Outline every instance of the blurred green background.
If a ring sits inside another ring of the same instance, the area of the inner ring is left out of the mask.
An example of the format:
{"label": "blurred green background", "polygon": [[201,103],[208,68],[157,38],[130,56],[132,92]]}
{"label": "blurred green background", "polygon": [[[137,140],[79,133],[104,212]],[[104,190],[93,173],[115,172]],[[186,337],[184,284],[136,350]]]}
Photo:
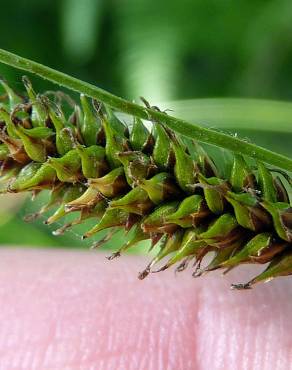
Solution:
{"label": "blurred green background", "polygon": [[[292,100],[292,6],[290,0],[183,0],[179,1],[121,0],[10,0],[2,3],[0,17],[0,47],[58,69],[95,84],[118,95],[137,100],[141,94],[152,103],[159,103],[174,110],[173,114],[234,133],[284,154],[291,155],[291,125],[292,109],[290,104],[251,101],[207,100],[176,101],[187,99],[242,97],[281,100],[287,101]],[[22,217],[33,208],[37,210],[37,204],[31,205],[31,201],[15,195],[1,197],[0,218],[0,243],[21,245],[87,247],[88,243],[80,242],[78,231],[58,238],[52,236],[51,230],[43,225],[42,220],[29,224],[23,222]],[[21,73],[0,64],[0,72],[17,90],[22,90]],[[40,91],[55,88],[50,84],[34,77],[32,80],[36,89]]]}

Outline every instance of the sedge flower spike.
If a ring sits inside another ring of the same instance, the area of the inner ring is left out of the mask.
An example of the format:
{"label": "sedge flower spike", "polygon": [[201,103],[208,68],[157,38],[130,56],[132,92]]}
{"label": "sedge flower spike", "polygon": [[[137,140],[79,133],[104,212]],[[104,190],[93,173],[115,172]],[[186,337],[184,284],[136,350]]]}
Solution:
{"label": "sedge flower spike", "polygon": [[[117,230],[124,229],[128,234],[128,240],[108,259],[113,259],[146,239],[151,241],[151,248],[157,245],[158,251],[145,269],[138,274],[142,280],[151,273],[165,270],[175,265],[177,271],[181,271],[191,264],[193,277],[198,277],[220,268],[225,273],[244,263],[268,264],[264,271],[247,283],[232,285],[236,289],[247,289],[257,283],[292,274],[292,208],[287,189],[290,184],[282,181],[275,170],[271,170],[261,160],[252,169],[242,155],[234,153],[228,177],[222,175],[209,155],[196,143],[189,143],[161,122],[156,122],[151,116],[152,130],[148,129],[141,119],[135,116],[131,128],[127,127],[110,107],[90,100],[83,93],[70,115],[66,116],[61,105],[49,100],[46,95],[36,94],[27,77],[23,79],[27,93],[24,97],[14,92],[5,81],[1,82],[5,95],[0,102],[0,193],[30,192],[37,194],[46,188],[52,192],[49,200],[36,214],[27,216],[26,220],[32,220],[47,213],[47,224],[54,224],[69,213],[76,213],[76,218],[55,231],[54,235],[60,235],[70,228],[95,218],[95,225],[86,231],[82,238],[90,238],[107,229],[109,234],[93,244],[94,248],[108,241]],[[202,261],[211,251],[214,258],[202,267]],[[54,207],[54,211],[50,216],[48,212]]]}

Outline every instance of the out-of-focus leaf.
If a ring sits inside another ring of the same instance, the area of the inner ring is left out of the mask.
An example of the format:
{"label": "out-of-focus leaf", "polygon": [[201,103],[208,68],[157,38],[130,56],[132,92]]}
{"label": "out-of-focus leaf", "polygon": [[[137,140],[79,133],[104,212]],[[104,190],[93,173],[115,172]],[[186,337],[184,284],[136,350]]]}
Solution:
{"label": "out-of-focus leaf", "polygon": [[24,194],[6,194],[0,196],[1,205],[0,216],[0,227],[1,227],[7,223],[21,207],[27,196]]}
{"label": "out-of-focus leaf", "polygon": [[269,100],[237,98],[210,98],[205,99],[199,99],[175,101],[157,105],[162,109],[173,109],[173,115],[184,119],[188,121],[202,124],[211,127],[221,129],[239,129],[269,132],[288,133],[292,133],[292,103]]}
{"label": "out-of-focus leaf", "polygon": [[96,41],[98,37],[100,21],[103,5],[103,0],[64,0],[63,3],[62,20],[63,42],[65,51],[70,59],[71,63],[79,63],[84,64],[94,55],[95,51]]}

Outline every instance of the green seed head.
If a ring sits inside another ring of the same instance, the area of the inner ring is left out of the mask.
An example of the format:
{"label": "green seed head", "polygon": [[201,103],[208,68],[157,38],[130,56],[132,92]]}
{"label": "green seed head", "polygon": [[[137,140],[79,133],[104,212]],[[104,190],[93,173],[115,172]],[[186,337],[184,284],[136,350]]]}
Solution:
{"label": "green seed head", "polygon": [[[244,263],[269,264],[265,270],[247,283],[232,286],[237,289],[248,288],[257,283],[292,274],[292,208],[287,189],[288,185],[262,162],[251,165],[240,155],[234,155],[229,176],[222,176],[211,158],[197,143],[187,143],[162,124],[154,122],[151,133],[141,120],[135,117],[130,131],[110,108],[94,101],[92,106],[84,95],[80,96],[81,105],[72,104],[72,111],[67,117],[61,108],[44,96],[36,94],[29,80],[23,79],[27,94],[25,98],[20,97],[2,79],[0,83],[8,96],[0,108],[0,193],[51,190],[50,200],[39,211],[25,218],[28,222],[56,207],[55,213],[47,216],[46,224],[51,224],[76,211],[76,218],[55,231],[55,236],[78,224],[87,222],[90,217],[97,223],[85,233],[84,238],[92,237],[106,228],[110,232],[99,241],[93,243],[94,248],[108,241],[117,230],[124,229],[128,234],[128,240],[109,259],[116,257],[130,248],[135,247],[143,240],[151,240],[151,248],[158,244],[151,262],[139,275],[141,279],[153,272],[161,271],[177,264],[177,271],[183,271],[191,261],[195,269],[192,276],[197,277],[217,269],[222,269],[226,272]],[[213,259],[202,269],[201,261],[208,252],[213,252]]]}

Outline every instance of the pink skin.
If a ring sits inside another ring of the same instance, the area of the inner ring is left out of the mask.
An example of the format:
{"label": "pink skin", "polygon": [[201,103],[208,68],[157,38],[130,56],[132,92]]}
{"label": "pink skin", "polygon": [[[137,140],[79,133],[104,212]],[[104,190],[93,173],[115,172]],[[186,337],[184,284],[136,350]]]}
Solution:
{"label": "pink skin", "polygon": [[230,282],[237,282],[247,278],[245,274],[233,272],[221,279],[217,273],[199,279],[193,279],[189,270],[174,277],[173,271],[153,275],[142,281],[137,280],[137,273],[146,265],[143,257],[123,257],[116,261],[107,262],[102,254],[94,252],[2,249],[0,255],[0,370],[166,370],[212,369],[281,370],[292,369],[292,279],[287,278],[256,286],[252,291],[229,291]]}

